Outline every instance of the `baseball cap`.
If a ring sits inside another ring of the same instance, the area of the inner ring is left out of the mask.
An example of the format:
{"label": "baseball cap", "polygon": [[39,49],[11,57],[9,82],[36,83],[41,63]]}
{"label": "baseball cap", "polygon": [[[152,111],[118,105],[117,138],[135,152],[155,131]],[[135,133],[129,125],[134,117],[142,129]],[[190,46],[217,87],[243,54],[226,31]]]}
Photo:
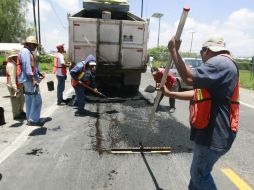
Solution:
{"label": "baseball cap", "polygon": [[230,52],[226,47],[226,43],[225,43],[223,38],[221,37],[214,37],[216,38],[211,38],[205,42],[204,42],[202,46],[203,48],[207,48],[214,52],[226,51],[230,53]]}
{"label": "baseball cap", "polygon": [[56,48],[59,48],[64,47],[64,44],[62,43],[58,43],[56,46]]}

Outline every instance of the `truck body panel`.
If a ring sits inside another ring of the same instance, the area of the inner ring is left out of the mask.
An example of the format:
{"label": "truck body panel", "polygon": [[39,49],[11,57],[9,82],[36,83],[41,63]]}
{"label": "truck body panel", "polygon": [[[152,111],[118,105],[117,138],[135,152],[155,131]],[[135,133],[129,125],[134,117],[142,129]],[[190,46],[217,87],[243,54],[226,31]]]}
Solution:
{"label": "truck body panel", "polygon": [[139,86],[141,73],[146,70],[146,66],[148,33],[148,22],[128,12],[126,13],[112,12],[110,13],[111,19],[101,19],[102,12],[98,11],[89,11],[83,10],[69,18],[69,58],[76,63],[81,61],[90,54],[92,54],[96,57],[97,63],[97,78],[102,78],[104,83],[106,78],[119,77],[119,81],[123,86],[128,85],[132,85]]}

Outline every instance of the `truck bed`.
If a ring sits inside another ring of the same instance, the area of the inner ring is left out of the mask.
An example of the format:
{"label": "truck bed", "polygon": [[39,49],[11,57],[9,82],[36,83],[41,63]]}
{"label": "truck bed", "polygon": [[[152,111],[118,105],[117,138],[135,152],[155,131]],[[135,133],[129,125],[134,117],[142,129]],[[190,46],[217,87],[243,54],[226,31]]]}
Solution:
{"label": "truck bed", "polygon": [[[129,12],[125,12],[111,11],[111,19],[114,20],[121,20],[138,21],[144,21],[144,20]],[[102,18],[102,11],[100,10],[95,10],[91,11],[84,9],[79,12],[73,15],[72,17],[76,17],[89,18]]]}

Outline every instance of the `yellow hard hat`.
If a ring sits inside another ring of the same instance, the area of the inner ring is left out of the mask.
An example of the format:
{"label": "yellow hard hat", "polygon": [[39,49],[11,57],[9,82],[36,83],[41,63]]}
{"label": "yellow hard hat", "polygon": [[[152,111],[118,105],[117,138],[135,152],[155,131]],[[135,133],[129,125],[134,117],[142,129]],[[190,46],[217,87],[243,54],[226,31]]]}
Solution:
{"label": "yellow hard hat", "polygon": [[34,44],[38,45],[38,43],[35,36],[28,36],[24,42],[21,43],[24,44],[28,44],[26,43],[30,44]]}

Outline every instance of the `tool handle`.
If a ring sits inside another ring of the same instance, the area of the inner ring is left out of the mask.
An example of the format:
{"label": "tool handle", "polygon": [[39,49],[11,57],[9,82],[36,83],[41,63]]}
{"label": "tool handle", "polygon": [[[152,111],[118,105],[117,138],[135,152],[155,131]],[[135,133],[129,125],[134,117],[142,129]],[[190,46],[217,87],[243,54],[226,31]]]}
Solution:
{"label": "tool handle", "polygon": [[100,92],[98,92],[99,95],[104,98],[106,98],[108,97]]}
{"label": "tool handle", "polygon": [[104,98],[106,98],[106,95],[105,95],[100,92],[94,90],[93,88],[86,84],[81,81],[78,81],[78,85],[79,84],[93,92],[103,97]]}
{"label": "tool handle", "polygon": [[[155,100],[151,113],[148,123],[148,124],[146,127],[145,133],[141,144],[143,145],[145,143],[148,133],[148,129],[150,128],[154,115],[159,103],[160,98],[162,94],[162,92],[161,91],[157,91],[156,99]],[[175,35],[175,39],[177,40],[180,40],[181,35],[187,18],[190,8],[186,7],[182,9],[184,10],[183,11],[178,25],[178,27]],[[169,69],[172,63],[172,58],[170,53],[169,52],[168,59],[166,66],[165,71],[161,80],[160,87],[160,88],[164,86],[164,84],[165,84]]]}
{"label": "tool handle", "polygon": [[[190,8],[183,8],[183,10],[178,26],[175,36],[176,41],[177,40],[180,40],[181,35],[187,18]],[[170,53],[169,52],[167,64],[165,70],[165,71],[161,80],[160,87],[160,88],[163,87],[166,81],[167,75],[170,67],[172,63],[172,58]]]}

